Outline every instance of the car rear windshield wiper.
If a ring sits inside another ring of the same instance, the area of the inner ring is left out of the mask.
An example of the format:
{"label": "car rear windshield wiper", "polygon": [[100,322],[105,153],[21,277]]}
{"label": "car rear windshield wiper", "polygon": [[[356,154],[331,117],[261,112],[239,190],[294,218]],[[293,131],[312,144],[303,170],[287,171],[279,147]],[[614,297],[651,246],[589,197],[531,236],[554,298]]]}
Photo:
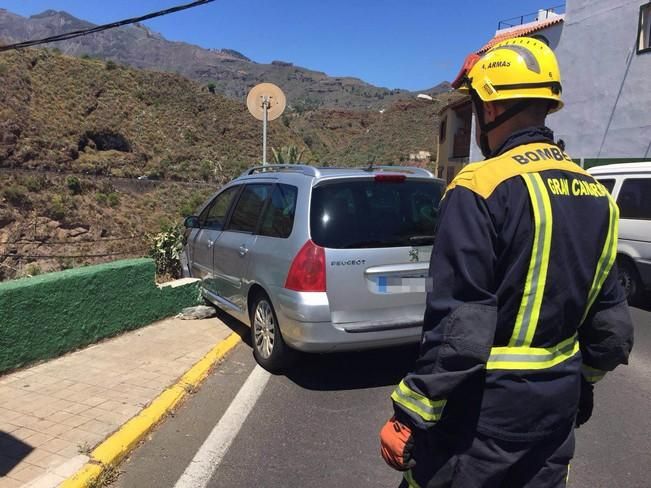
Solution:
{"label": "car rear windshield wiper", "polygon": [[435,238],[435,235],[420,235],[416,236],[413,236],[409,237],[409,242],[412,244],[422,243],[423,244],[432,244]]}
{"label": "car rear windshield wiper", "polygon": [[367,241],[360,241],[347,244],[343,247],[348,249],[359,248],[385,247],[392,247],[404,245],[400,241],[378,240],[369,240]]}

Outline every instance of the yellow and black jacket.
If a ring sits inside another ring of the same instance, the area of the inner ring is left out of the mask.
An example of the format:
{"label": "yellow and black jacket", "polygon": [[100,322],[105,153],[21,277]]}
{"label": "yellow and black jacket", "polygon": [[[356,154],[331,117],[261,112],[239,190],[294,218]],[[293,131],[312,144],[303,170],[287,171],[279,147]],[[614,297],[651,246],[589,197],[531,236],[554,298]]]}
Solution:
{"label": "yellow and black jacket", "polygon": [[465,428],[508,441],[541,439],[568,427],[574,420],[579,399],[581,371],[592,383],[620,364],[625,364],[633,344],[632,322],[614,267],[617,245],[618,210],[607,190],[576,164],[553,141],[553,134],[543,126],[514,134],[494,158],[465,167],[450,185],[441,204],[440,218],[430,265],[430,284],[419,358],[414,371],[404,378],[392,395],[396,417],[417,428],[427,429],[439,423],[455,429]]}

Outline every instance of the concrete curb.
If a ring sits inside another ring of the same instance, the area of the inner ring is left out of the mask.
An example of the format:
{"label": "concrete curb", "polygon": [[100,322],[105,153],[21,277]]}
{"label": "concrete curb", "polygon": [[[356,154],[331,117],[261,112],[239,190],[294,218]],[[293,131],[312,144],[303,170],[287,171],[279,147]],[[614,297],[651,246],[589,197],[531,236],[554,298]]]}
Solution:
{"label": "concrete curb", "polygon": [[82,468],[59,485],[63,488],[87,488],[95,481],[109,468],[115,466],[138,445],[141,440],[189,393],[205,379],[213,366],[227,355],[241,340],[237,334],[233,333],[219,343],[180,378],[178,382],[164,391],[147,407],[123,425],[113,434],[95,448],[90,455],[90,460]]}

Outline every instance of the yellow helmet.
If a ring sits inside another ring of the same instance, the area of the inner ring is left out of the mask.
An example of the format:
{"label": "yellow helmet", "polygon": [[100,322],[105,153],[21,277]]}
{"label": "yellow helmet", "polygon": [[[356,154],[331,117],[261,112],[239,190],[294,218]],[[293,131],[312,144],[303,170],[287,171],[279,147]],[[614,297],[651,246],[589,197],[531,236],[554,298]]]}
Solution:
{"label": "yellow helmet", "polygon": [[545,99],[555,102],[550,107],[550,113],[559,110],[564,106],[561,97],[562,90],[560,72],[555,54],[545,43],[533,38],[521,37],[500,42],[494,46],[483,56],[471,55],[466,61],[461,73],[453,83],[453,86],[463,92],[475,92],[483,102],[530,99]]}

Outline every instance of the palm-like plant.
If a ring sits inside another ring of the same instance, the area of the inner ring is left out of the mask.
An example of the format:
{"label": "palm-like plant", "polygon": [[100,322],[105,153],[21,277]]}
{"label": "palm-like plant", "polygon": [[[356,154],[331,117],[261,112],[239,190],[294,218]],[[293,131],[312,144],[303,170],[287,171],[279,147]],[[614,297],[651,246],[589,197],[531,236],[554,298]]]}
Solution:
{"label": "palm-like plant", "polygon": [[280,147],[280,150],[273,148],[272,149],[273,156],[272,161],[275,164],[295,164],[300,162],[303,156],[304,150],[300,150],[294,145]]}

